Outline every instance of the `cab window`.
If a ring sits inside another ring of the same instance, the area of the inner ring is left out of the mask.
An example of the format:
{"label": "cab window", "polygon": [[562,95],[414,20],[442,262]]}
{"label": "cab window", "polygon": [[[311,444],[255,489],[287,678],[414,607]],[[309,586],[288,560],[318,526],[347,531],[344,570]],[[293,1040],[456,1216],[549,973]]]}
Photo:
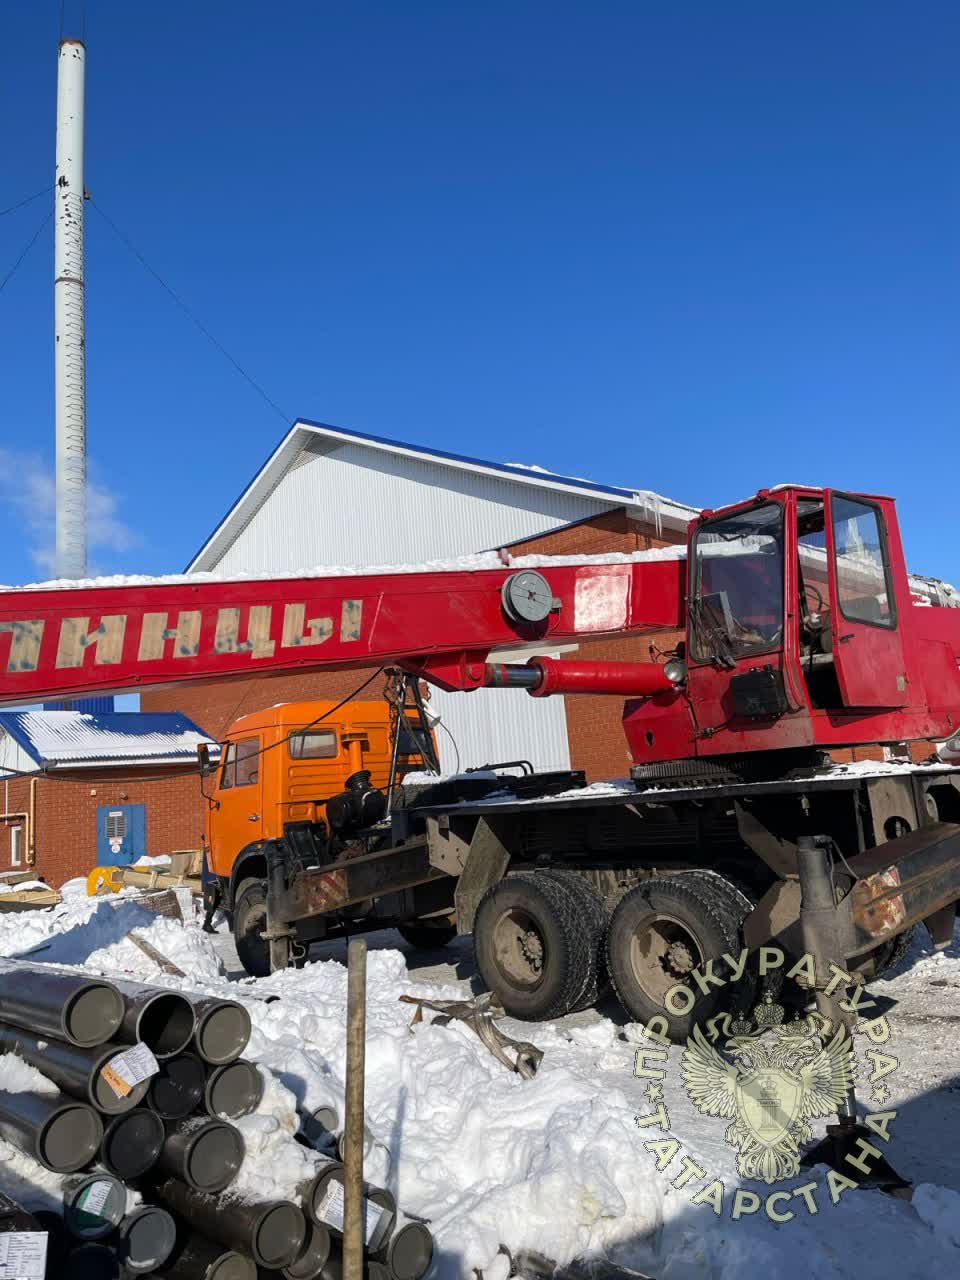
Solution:
{"label": "cab window", "polygon": [[220,778],[219,789],[223,790],[255,784],[259,778],[261,747],[261,740],[258,736],[232,742],[227,746]]}
{"label": "cab window", "polygon": [[783,506],[778,503],[768,503],[702,524],[694,541],[694,583],[690,601],[691,645],[693,660],[732,666],[738,658],[775,649],[781,642],[783,623],[783,563],[784,555]]}
{"label": "cab window", "polygon": [[834,495],[831,503],[838,603],[843,616],[852,621],[888,628],[895,626],[885,534],[881,514],[874,505],[852,498]]}
{"label": "cab window", "polygon": [[289,739],[289,754],[292,759],[324,759],[337,757],[338,751],[337,733],[333,730],[306,730],[291,735]]}

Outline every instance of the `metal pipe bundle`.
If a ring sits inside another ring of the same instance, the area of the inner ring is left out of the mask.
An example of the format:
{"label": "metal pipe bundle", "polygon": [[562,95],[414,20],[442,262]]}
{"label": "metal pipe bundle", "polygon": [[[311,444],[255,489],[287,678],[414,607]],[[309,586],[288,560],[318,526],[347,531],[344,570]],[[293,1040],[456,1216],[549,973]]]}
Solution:
{"label": "metal pipe bundle", "polygon": [[242,1162],[245,1150],[242,1136],[236,1128],[222,1121],[198,1116],[168,1123],[164,1142],[156,1166],[164,1172],[181,1179],[196,1191],[214,1193],[225,1189],[235,1178]]}
{"label": "metal pipe bundle", "polygon": [[[314,1222],[327,1228],[333,1238],[342,1239],[344,1232],[344,1166],[331,1161],[304,1190],[304,1208]],[[371,1254],[376,1254],[386,1247],[396,1219],[396,1202],[391,1193],[385,1189],[364,1185],[362,1200],[363,1244]]]}
{"label": "metal pipe bundle", "polygon": [[0,963],[0,1019],[43,1035],[84,1047],[90,1047],[109,1041],[119,1029],[124,1012],[123,1000],[115,984],[49,969],[44,966],[5,960]]}
{"label": "metal pipe bundle", "polygon": [[[320,1272],[320,1280],[344,1280],[345,1273],[341,1240],[332,1240],[330,1254]],[[365,1280],[395,1280],[386,1264],[372,1260],[366,1262],[364,1270]]]}
{"label": "metal pipe bundle", "polygon": [[103,1133],[103,1126],[98,1113],[94,1109],[63,1094],[15,1093],[0,1090],[0,1135],[50,1170],[59,1173],[75,1172],[91,1162],[99,1148]]}
{"label": "metal pipe bundle", "polygon": [[159,1280],[257,1280],[257,1267],[251,1258],[212,1241],[198,1233],[194,1233],[178,1244],[170,1259],[154,1271]]}
{"label": "metal pipe bundle", "polygon": [[105,1127],[101,1147],[101,1162],[108,1171],[123,1180],[139,1178],[157,1162],[165,1140],[165,1129],[162,1121],[156,1113],[145,1108],[137,1108],[111,1119]]}
{"label": "metal pipe bundle", "polygon": [[14,1053],[35,1067],[62,1090],[108,1114],[114,1114],[133,1109],[147,1093],[148,1081],[142,1081],[132,1087],[127,1095],[117,1094],[102,1074],[104,1069],[126,1046],[108,1041],[91,1048],[50,1038],[24,1028],[0,1023],[0,1053]]}
{"label": "metal pipe bundle", "polygon": [[156,1195],[194,1229],[230,1248],[250,1254],[259,1265],[270,1270],[278,1270],[292,1263],[302,1250],[306,1233],[306,1222],[300,1208],[290,1200],[277,1200],[251,1204],[235,1200],[200,1194],[176,1179],[167,1179],[156,1187]]}

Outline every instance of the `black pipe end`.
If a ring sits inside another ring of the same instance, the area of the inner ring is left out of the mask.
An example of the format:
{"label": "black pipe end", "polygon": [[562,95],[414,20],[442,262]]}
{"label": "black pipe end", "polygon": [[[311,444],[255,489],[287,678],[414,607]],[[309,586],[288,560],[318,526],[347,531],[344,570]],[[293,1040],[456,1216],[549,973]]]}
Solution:
{"label": "black pipe end", "polygon": [[152,1111],[145,1109],[136,1109],[116,1117],[108,1124],[104,1134],[101,1152],[101,1161],[107,1169],[123,1180],[135,1179],[149,1170],[158,1160],[165,1137],[165,1130],[161,1119]]}

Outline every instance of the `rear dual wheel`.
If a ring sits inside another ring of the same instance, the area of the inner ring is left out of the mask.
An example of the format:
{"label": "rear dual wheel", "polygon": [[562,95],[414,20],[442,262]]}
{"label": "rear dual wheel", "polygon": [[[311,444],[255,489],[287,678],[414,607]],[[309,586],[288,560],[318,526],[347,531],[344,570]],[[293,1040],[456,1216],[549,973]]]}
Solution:
{"label": "rear dual wheel", "polygon": [[[750,902],[728,881],[714,873],[700,871],[671,876],[657,876],[643,882],[623,898],[612,915],[606,938],[606,958],[611,981],[623,1007],[636,1022],[647,1024],[653,1017],[665,1017],[669,1039],[682,1043],[695,1027],[731,1005],[739,1009],[748,1004],[755,988],[749,969],[736,984],[729,983],[731,972],[723,957],[726,953],[736,960],[742,948],[741,923],[750,909]],[[709,986],[705,994],[693,976],[698,969],[704,975],[709,961],[715,975],[728,981],[724,987]],[[695,998],[691,1008],[687,996],[667,996],[676,988],[684,988]]]}
{"label": "rear dual wheel", "polygon": [[574,873],[559,871],[513,873],[490,888],[480,901],[474,921],[474,946],[477,968],[482,979],[510,1016],[533,1021],[554,1019],[594,1002],[606,981],[602,966],[602,942],[605,918],[602,900],[585,880]]}

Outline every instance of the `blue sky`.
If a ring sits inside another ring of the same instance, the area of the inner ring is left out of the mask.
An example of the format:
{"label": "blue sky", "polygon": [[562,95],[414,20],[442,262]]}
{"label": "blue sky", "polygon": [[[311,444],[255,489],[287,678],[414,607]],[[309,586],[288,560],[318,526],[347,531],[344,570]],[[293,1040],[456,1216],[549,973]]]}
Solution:
{"label": "blue sky", "polygon": [[[684,3],[306,3],[88,2],[87,185],[94,198],[291,419],[296,415],[499,460],[522,460],[711,507],[785,479],[895,493],[912,569],[958,580],[958,152],[956,67],[960,11],[954,3]],[[207,343],[88,206],[88,435],[95,503],[93,565],[98,571],[179,571],[276,443],[285,424]],[[49,226],[0,300],[0,582],[36,579],[49,546],[52,448],[52,232]],[[1,209],[52,182],[58,0],[7,0],[0,13]],[[0,279],[53,201],[46,197],[0,221]],[[79,0],[67,0],[68,33],[78,27]]]}

